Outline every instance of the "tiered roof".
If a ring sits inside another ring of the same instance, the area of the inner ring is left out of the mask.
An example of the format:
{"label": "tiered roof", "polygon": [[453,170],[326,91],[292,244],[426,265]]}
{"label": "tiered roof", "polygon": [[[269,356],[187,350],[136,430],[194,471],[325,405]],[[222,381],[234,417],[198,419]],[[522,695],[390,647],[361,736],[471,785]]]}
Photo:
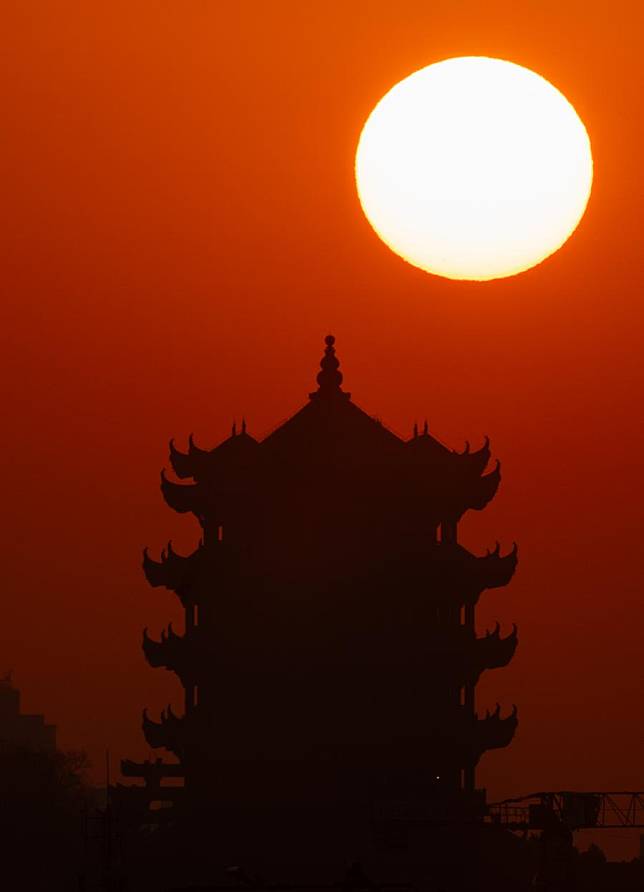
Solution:
{"label": "tiered roof", "polygon": [[[503,587],[509,583],[515,571],[518,561],[518,552],[516,543],[508,553],[501,555],[499,544],[483,556],[476,556],[461,546],[453,543],[428,543],[420,552],[412,552],[404,557],[409,575],[428,587],[440,582],[443,593],[449,597],[462,596],[463,603],[475,603],[483,590]],[[203,573],[206,560],[206,552],[202,544],[190,555],[182,556],[173,551],[170,542],[167,549],[162,550],[160,562],[149,557],[148,548],[144,550],[143,569],[149,583],[154,587],[163,586],[177,593],[184,603],[190,597]]]}
{"label": "tiered roof", "polygon": [[430,434],[426,423],[421,434],[416,427],[410,440],[403,440],[351,401],[350,394],[341,389],[342,378],[332,336],[328,336],[318,379],[318,390],[310,394],[309,402],[261,442],[248,435],[245,425],[211,451],[197,447],[191,434],[187,452],[183,452],[170,442],[170,465],[181,480],[193,479],[191,485],[172,482],[162,471],[161,490],[169,506],[180,513],[193,512],[201,521],[206,517],[211,524],[221,522],[225,507],[236,493],[268,488],[286,474],[295,475],[301,466],[313,480],[316,466],[328,467],[331,463],[353,479],[379,480],[398,492],[402,500],[415,495],[441,501],[453,519],[459,519],[467,509],[482,510],[496,493],[500,480],[500,462],[492,471],[485,473],[490,456],[489,438],[480,449],[471,452],[468,443],[463,453],[451,450]]}

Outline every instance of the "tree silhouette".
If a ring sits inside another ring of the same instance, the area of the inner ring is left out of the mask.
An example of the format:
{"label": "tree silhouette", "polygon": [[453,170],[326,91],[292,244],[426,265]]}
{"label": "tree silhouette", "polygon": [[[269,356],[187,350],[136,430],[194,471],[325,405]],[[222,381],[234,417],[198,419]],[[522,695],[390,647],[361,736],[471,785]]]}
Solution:
{"label": "tree silhouette", "polygon": [[68,752],[39,750],[4,744],[0,750],[0,836],[2,852],[3,874],[14,878],[18,887],[34,891],[73,888],[81,857],[81,818],[84,808],[92,804],[94,795],[87,776],[89,765],[86,754],[80,751]]}

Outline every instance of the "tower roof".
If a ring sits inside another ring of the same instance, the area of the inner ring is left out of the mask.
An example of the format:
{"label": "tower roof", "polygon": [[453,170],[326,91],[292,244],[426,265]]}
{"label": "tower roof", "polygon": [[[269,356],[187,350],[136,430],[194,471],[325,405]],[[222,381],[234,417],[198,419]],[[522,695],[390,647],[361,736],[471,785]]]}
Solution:
{"label": "tower roof", "polygon": [[318,389],[309,394],[309,402],[261,442],[261,447],[264,454],[277,457],[279,453],[293,450],[311,456],[348,459],[352,457],[365,461],[373,460],[377,456],[391,456],[403,448],[405,442],[389,430],[377,419],[371,416],[351,401],[351,394],[341,389],[343,377],[335,349],[335,337],[328,334],[325,339],[325,351],[320,363],[320,371],[317,376]]}
{"label": "tower roof", "polygon": [[[178,478],[193,478],[198,485],[183,487],[162,477],[162,491],[170,506],[179,512],[192,511],[203,517],[210,510],[206,504],[236,492],[244,492],[278,481],[292,481],[304,474],[308,487],[317,479],[316,471],[328,472],[392,491],[414,490],[419,485],[423,495],[443,493],[452,506],[449,512],[458,517],[469,508],[482,509],[495,494],[500,478],[499,467],[484,476],[490,455],[489,440],[477,451],[471,452],[468,444],[462,453],[451,450],[429,433],[427,421],[420,435],[416,427],[413,437],[405,441],[353,402],[350,394],[342,388],[343,377],[333,335],[327,335],[317,378],[318,389],[310,393],[309,402],[260,442],[248,434],[244,423],[239,434],[234,426],[232,435],[211,451],[200,449],[190,436],[188,453],[181,452],[170,442],[170,462]],[[200,485],[205,483],[209,494],[206,498]]]}

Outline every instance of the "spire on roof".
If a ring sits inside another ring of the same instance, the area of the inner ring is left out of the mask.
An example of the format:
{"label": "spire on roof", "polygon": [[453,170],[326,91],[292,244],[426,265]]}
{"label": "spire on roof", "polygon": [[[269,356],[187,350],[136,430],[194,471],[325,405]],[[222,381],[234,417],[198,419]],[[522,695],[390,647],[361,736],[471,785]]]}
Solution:
{"label": "spire on roof", "polygon": [[339,370],[340,363],[335,354],[335,337],[332,335],[326,335],[325,340],[326,347],[324,355],[320,363],[321,370],[317,376],[317,380],[320,390],[332,390],[339,389],[343,379],[343,375]]}
{"label": "spire on roof", "polygon": [[345,393],[341,390],[343,376],[339,369],[340,363],[335,354],[335,338],[332,334],[325,337],[325,351],[320,363],[321,371],[317,374],[318,391],[310,395],[311,398],[316,398],[320,396],[332,396],[336,394],[341,394],[349,399],[350,395]]}

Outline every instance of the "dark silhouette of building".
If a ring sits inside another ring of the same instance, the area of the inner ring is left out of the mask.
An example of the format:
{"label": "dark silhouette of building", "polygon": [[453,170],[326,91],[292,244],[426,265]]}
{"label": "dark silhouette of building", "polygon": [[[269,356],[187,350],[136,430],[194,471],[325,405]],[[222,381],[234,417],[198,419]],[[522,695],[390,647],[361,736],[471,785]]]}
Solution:
{"label": "dark silhouette of building", "polygon": [[24,715],[20,709],[20,693],[13,684],[9,674],[0,680],[0,858],[3,889],[27,889],[31,892],[68,890],[75,887],[81,855],[81,816],[85,808],[94,804],[87,778],[87,759],[82,752],[60,752],[56,746],[56,726],[46,723],[42,715]]}
{"label": "dark silhouette of building", "polygon": [[[507,666],[517,646],[516,627],[504,637],[498,628],[477,637],[474,610],[483,591],[508,584],[517,564],[516,548],[502,556],[499,547],[478,558],[458,543],[459,522],[467,510],[482,510],[496,494],[500,479],[500,463],[488,472],[489,440],[477,451],[454,452],[429,433],[427,424],[404,441],[358,407],[344,390],[333,338],[328,335],[315,390],[304,407],[260,442],[248,433],[245,423],[213,451],[198,448],[191,436],[187,453],[170,444],[170,463],[181,484],[161,475],[161,489],[168,506],[181,513],[194,513],[204,534],[194,553],[181,557],[169,544],[158,562],[144,552],[144,571],[150,585],[175,591],[186,614],[182,634],[169,627],[157,641],[144,632],[143,649],[149,664],[176,672],[186,694],[180,716],[169,705],[157,722],[144,713],[143,732],[150,747],[168,750],[176,762],[123,763],[123,774],[145,779],[145,787],[117,788],[124,800],[173,803],[172,819],[214,828],[211,842],[231,859],[263,848],[303,851],[313,838],[349,861],[366,847],[385,850],[405,846],[409,826],[427,822],[475,822],[484,812],[484,793],[476,789],[475,769],[485,751],[509,745],[517,726],[516,709],[506,716],[497,708],[477,715],[474,691],[483,670]],[[184,787],[168,786],[166,778],[184,777]]]}
{"label": "dark silhouette of building", "polygon": [[52,752],[56,749],[56,726],[45,722],[43,714],[23,714],[20,710],[20,691],[14,687],[10,673],[0,679],[0,748],[22,748]]}

